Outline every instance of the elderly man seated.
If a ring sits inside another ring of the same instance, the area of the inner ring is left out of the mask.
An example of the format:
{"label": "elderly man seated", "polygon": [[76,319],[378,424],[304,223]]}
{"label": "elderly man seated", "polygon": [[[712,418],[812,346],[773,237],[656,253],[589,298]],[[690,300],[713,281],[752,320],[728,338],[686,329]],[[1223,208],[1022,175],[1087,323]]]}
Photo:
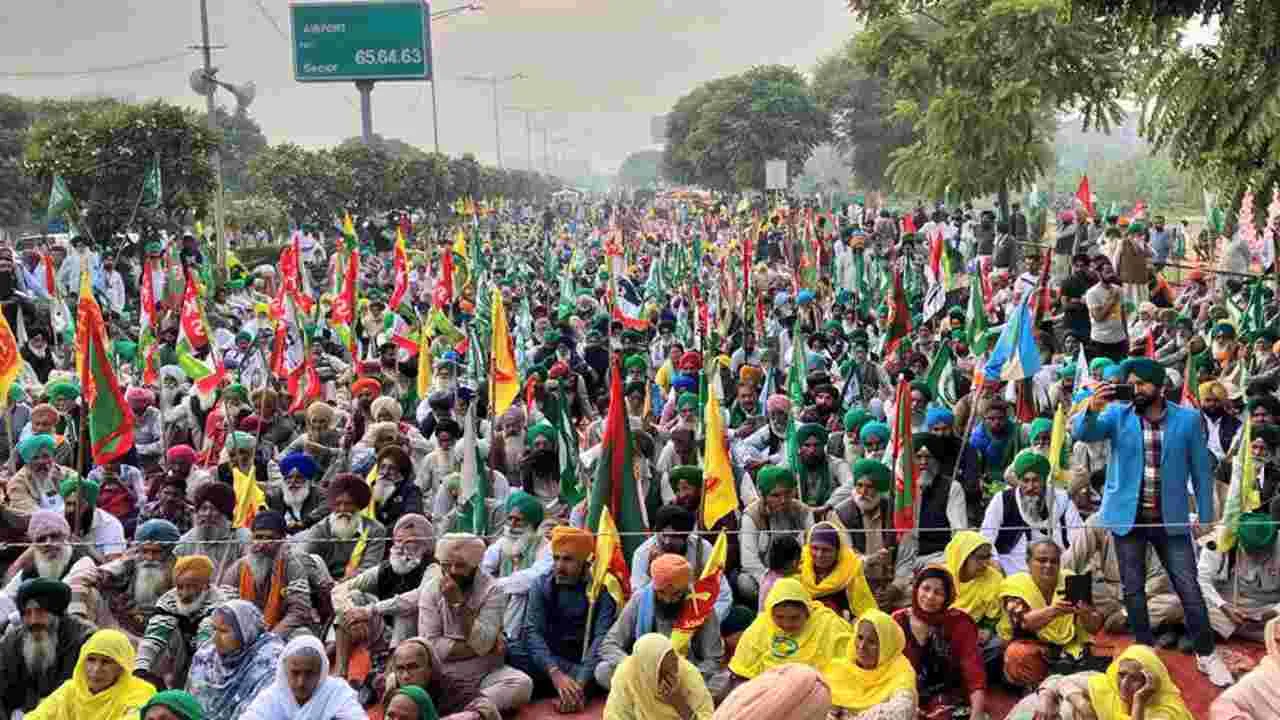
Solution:
{"label": "elderly man seated", "polygon": [[492,577],[479,568],[485,548],[483,539],[474,535],[456,533],[446,535],[438,541],[436,554],[442,573],[438,578],[428,578],[419,592],[419,631],[440,663],[433,671],[451,691],[465,697],[485,696],[499,712],[514,711],[529,701],[534,686],[528,675],[505,664],[505,643],[502,632],[505,595]]}
{"label": "elderly man seated", "polygon": [[134,674],[159,687],[180,687],[185,686],[190,662],[198,646],[211,637],[213,630],[211,616],[213,611],[229,599],[221,588],[211,586],[214,568],[212,562],[204,555],[179,556],[174,565],[174,587],[161,597],[147,623],[145,634],[139,644]]}
{"label": "elderly man seated", "polygon": [[252,522],[252,542],[248,554],[234,561],[226,570],[220,580],[220,584],[236,597],[253,603],[263,615],[267,629],[282,639],[298,630],[305,630],[312,619],[308,570],[301,557],[290,551],[284,540],[286,536],[284,517],[274,511],[258,511]]}
{"label": "elderly man seated", "polygon": [[393,527],[401,516],[408,514],[422,514],[424,505],[421,492],[416,485],[412,461],[408,453],[397,444],[381,449],[376,456],[376,479],[373,485],[373,501],[375,509],[375,519],[385,527]]}
{"label": "elderly man seated", "polygon": [[552,532],[552,569],[541,575],[529,592],[523,630],[509,652],[510,663],[533,679],[534,697],[559,697],[558,709],[565,713],[581,711],[592,692],[593,672],[599,661],[600,644],[615,619],[617,607],[612,596],[605,591],[592,603],[589,594],[591,579],[588,560],[594,549],[594,537],[585,530],[562,526]]}
{"label": "elderly man seated", "polygon": [[1084,525],[1078,510],[1064,490],[1054,487],[1048,481],[1051,471],[1050,462],[1046,457],[1032,450],[1025,450],[1018,454],[1011,466],[1015,479],[1013,486],[992,498],[985,513],[981,532],[994,546],[1002,569],[1007,575],[1026,571],[1026,544],[1033,539],[1050,539],[1065,550],[1068,545],[1068,530]]}
{"label": "elderly man seated", "polygon": [[1029,542],[1027,550],[1029,571],[1004,578],[1000,593],[1004,613],[997,627],[999,636],[1007,643],[1004,658],[1004,677],[1009,684],[1024,688],[1034,688],[1051,674],[1067,674],[1080,671],[1106,669],[1107,659],[1094,657],[1090,651],[1092,635],[1102,629],[1103,617],[1093,606],[1068,602],[1065,598],[1065,580],[1070,573],[1061,570],[1061,549],[1052,540],[1040,539]]}
{"label": "elderly man seated", "polygon": [[108,561],[118,557],[125,552],[125,533],[121,522],[114,516],[97,506],[100,486],[94,481],[82,479],[78,474],[70,473],[63,478],[59,491],[63,499],[65,516],[73,532],[73,538],[91,543],[88,548],[98,562]]}
{"label": "elderly man seated", "polygon": [[[633,593],[637,593],[650,583],[650,565],[659,554],[670,553],[685,557],[691,566],[693,574],[700,577],[703,569],[711,556],[713,548],[711,543],[694,533],[694,516],[690,511],[678,505],[667,505],[660,509],[653,522],[654,535],[641,544],[631,559],[631,588]],[[722,574],[719,593],[715,598],[715,611],[718,621],[723,623],[729,616],[732,606],[732,594],[726,577]]]}
{"label": "elderly man seated", "polygon": [[[692,568],[682,556],[667,554],[655,559],[652,569],[653,580],[650,584],[631,596],[601,645],[600,662],[595,669],[594,676],[597,683],[607,690],[619,665],[631,654],[637,640],[646,633],[658,633],[671,638],[676,628],[677,622],[685,605],[693,601]],[[728,689],[728,672],[721,667],[725,650],[718,622],[703,622],[687,641],[687,659],[697,667],[714,698],[723,698]]]}
{"label": "elderly man seated", "polygon": [[1223,638],[1240,637],[1256,642],[1264,642],[1264,629],[1268,621],[1277,616],[1277,605],[1280,601],[1280,537],[1277,533],[1276,519],[1280,517],[1280,502],[1273,502],[1267,511],[1244,513],[1233,538],[1237,552],[1223,551],[1223,545],[1232,540],[1225,527],[1219,537],[1201,549],[1198,566],[1199,583],[1207,605],[1210,623],[1214,631]]}
{"label": "elderly man seated", "polygon": [[173,552],[179,556],[199,554],[209,558],[214,564],[213,578],[221,578],[228,567],[247,552],[253,535],[248,528],[232,528],[236,502],[234,490],[228,485],[218,482],[206,482],[195,492],[195,512],[193,528],[182,535]]}
{"label": "elderly man seated", "polygon": [[130,554],[101,566],[69,576],[68,583],[73,589],[71,612],[106,628],[119,627],[135,640],[144,634],[148,617],[155,611],[157,601],[173,587],[174,545],[180,537],[176,527],[164,520],[150,520],[140,526],[136,535],[133,550]]}
{"label": "elderly man seated", "polygon": [[303,553],[320,557],[332,578],[341,580],[351,578],[363,571],[378,565],[384,558],[387,532],[384,525],[360,513],[368,507],[372,497],[372,491],[365,479],[350,473],[344,473],[334,479],[328,489],[330,514],[326,518],[298,536]]}
{"label": "elderly man seated", "polygon": [[83,645],[95,629],[92,625],[65,613],[71,598],[71,587],[55,579],[37,578],[22,582],[18,589],[16,599],[22,622],[10,624],[0,638],[0,668],[0,717],[8,718],[32,711],[38,703],[71,677]]}
{"label": "elderly man seated", "polygon": [[54,459],[55,445],[53,435],[38,432],[18,443],[18,452],[24,464],[7,482],[8,509],[21,516],[27,516],[39,509],[61,510],[63,505],[59,489],[64,476],[74,473],[71,468],[56,463]]}
{"label": "elderly man seated", "polygon": [[486,549],[480,568],[495,578],[505,578],[516,572],[532,567],[543,553],[545,543],[539,529],[544,519],[544,507],[535,496],[517,489],[509,495],[505,504],[507,514],[505,526],[500,537]]}
{"label": "elderly man seated", "polygon": [[439,569],[434,562],[435,538],[431,525],[423,515],[409,514],[401,517],[392,531],[392,545],[385,561],[337,585],[333,593],[334,608],[340,620],[350,617],[367,619],[372,614],[382,615],[389,623],[390,641],[393,646],[417,634],[418,608],[418,591],[427,573],[438,575]]}
{"label": "elderly man seated", "polygon": [[3,593],[10,598],[16,597],[18,586],[25,581],[41,578],[64,581],[72,571],[83,572],[96,566],[93,556],[84,545],[69,543],[71,531],[63,513],[50,510],[39,510],[32,515],[27,528],[27,538],[33,543],[11,567],[10,572],[15,573]]}
{"label": "elderly man seated", "polygon": [[296,534],[308,529],[323,520],[328,514],[329,510],[322,491],[316,481],[319,469],[315,460],[305,453],[292,452],[279,461],[284,480],[282,484],[267,487],[267,507],[285,517],[289,535]]}

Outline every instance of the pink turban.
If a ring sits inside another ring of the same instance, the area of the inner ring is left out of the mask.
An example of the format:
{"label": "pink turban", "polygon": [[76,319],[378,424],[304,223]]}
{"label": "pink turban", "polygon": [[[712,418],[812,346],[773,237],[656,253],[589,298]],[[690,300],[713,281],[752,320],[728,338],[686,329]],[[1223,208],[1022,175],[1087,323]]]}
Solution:
{"label": "pink turban", "polygon": [[69,537],[71,531],[69,524],[62,513],[49,510],[38,510],[30,516],[27,532],[27,536],[32,540],[52,534],[58,534]]}
{"label": "pink turban", "polygon": [[768,413],[779,412],[790,412],[792,407],[790,399],[786,395],[780,394],[774,394],[769,397],[766,404],[766,408]]}
{"label": "pink turban", "polygon": [[136,402],[150,405],[155,403],[155,394],[150,390],[144,387],[138,386],[129,387],[125,394],[125,398],[126,402],[132,404]]}
{"label": "pink turban", "polygon": [[692,569],[686,558],[676,554],[669,553],[658,556],[651,564],[650,571],[654,587],[658,589],[687,588],[692,580]]}
{"label": "pink turban", "polygon": [[798,664],[785,664],[769,670],[735,689],[715,711],[712,720],[746,720],[750,718],[768,718],[772,720],[824,720],[832,708],[831,693],[821,674],[810,666]]}
{"label": "pink turban", "polygon": [[166,453],[166,461],[170,463],[178,463],[195,464],[197,457],[193,448],[189,445],[181,444],[171,447]]}
{"label": "pink turban", "polygon": [[425,516],[415,513],[410,513],[401,516],[393,527],[392,536],[394,542],[405,542],[422,543],[422,546],[430,549],[436,544],[432,525]]}
{"label": "pink turban", "polygon": [[483,558],[485,547],[484,540],[474,534],[466,533],[449,533],[440,538],[437,544],[436,556],[438,560],[443,561],[455,559],[473,568],[478,568]]}

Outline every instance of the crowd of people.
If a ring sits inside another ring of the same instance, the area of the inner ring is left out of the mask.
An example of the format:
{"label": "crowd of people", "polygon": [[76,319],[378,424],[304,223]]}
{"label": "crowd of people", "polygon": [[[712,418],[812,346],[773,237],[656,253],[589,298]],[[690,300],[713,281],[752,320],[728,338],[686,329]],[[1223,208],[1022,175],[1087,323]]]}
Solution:
{"label": "crowd of people", "polygon": [[[541,698],[570,714],[603,697],[605,720],[741,719],[939,720],[987,716],[993,691],[1021,698],[1009,718],[1189,719],[1182,693],[1156,651],[1189,653],[1220,695],[1211,717],[1232,720],[1280,714],[1280,494],[1280,348],[1274,295],[1243,268],[1168,273],[1185,251],[1184,231],[1140,219],[1061,216],[1040,238],[1017,203],[1004,219],[973,208],[822,212],[797,208],[737,214],[688,202],[641,208],[601,201],[568,214],[500,211],[458,218],[457,233],[415,232],[408,218],[389,229],[299,230],[278,261],[218,281],[196,236],[150,240],[135,264],[74,238],[69,248],[32,241],[0,250],[0,306],[17,336],[24,366],[9,390],[0,449],[8,457],[0,517],[5,575],[0,610],[0,713],[29,720],[437,720],[495,720]],[[87,393],[67,326],[84,275],[112,323],[114,365],[131,418],[132,446],[98,464]],[[1215,647],[1229,639],[1265,644],[1267,659],[1238,680]],[[600,515],[608,508],[628,553],[602,557]],[[1095,651],[1098,634],[1131,634],[1134,644],[1113,659]],[[708,525],[706,507],[727,478],[735,504]],[[611,409],[623,418],[626,454],[609,443]],[[622,492],[638,496],[639,519],[617,512]],[[1221,237],[1229,262],[1248,249],[1245,239]],[[306,378],[286,369],[296,349]],[[730,475],[711,469],[723,451]]]}

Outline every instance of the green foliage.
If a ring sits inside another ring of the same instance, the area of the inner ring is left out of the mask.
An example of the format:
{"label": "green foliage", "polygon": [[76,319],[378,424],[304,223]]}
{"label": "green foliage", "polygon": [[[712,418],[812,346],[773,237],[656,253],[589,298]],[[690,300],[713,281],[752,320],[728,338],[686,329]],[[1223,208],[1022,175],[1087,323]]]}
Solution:
{"label": "green foliage", "polygon": [[888,78],[887,95],[894,109],[890,119],[911,123],[917,140],[893,152],[888,172],[897,191],[936,197],[951,196],[969,197],[1006,192],[1031,184],[1049,165],[1055,114],[1078,112],[1085,127],[1108,128],[1122,113],[1118,101],[1124,88],[1124,66],[1109,28],[1083,16],[1065,17],[1059,0],[855,0],[849,5],[868,26],[857,38],[854,57],[871,75]]}
{"label": "green foliage", "polygon": [[[371,138],[370,146],[386,152],[391,156],[399,160],[409,160],[423,157],[428,153],[402,140],[395,138],[386,138],[374,132]],[[360,146],[364,144],[360,137],[352,137],[343,141],[338,147]]]}
{"label": "green foliage", "polygon": [[414,157],[404,162],[403,181],[396,196],[396,205],[401,207],[420,208],[434,208],[448,200],[448,192],[452,183],[449,158],[442,154],[434,153],[424,154],[420,157]]}
{"label": "green foliage", "polygon": [[618,179],[621,184],[630,188],[653,187],[662,177],[662,150],[643,150],[632,153],[625,158],[618,172]]}
{"label": "green foliage", "polygon": [[813,87],[815,98],[831,117],[832,133],[838,149],[845,156],[857,179],[869,189],[880,189],[887,185],[887,172],[893,151],[910,144],[914,138],[911,122],[891,118],[893,110],[886,93],[886,78],[868,73],[855,56],[857,40],[851,39],[838,51],[820,60],[813,72]]}
{"label": "green foliage", "polygon": [[35,185],[22,164],[25,135],[30,123],[31,114],[25,102],[13,96],[0,95],[0,226],[11,226],[25,224],[31,220],[32,206]]}
{"label": "green foliage", "polygon": [[327,150],[311,151],[290,143],[283,143],[268,148],[249,162],[249,174],[256,189],[283,205],[289,218],[297,223],[316,223],[330,221],[343,208],[345,199],[340,169],[331,152]]}
{"label": "green foliage", "polygon": [[819,105],[804,78],[793,68],[773,65],[755,67],[742,74],[714,80],[696,88],[677,102],[668,117],[668,138],[664,156],[664,173],[674,180],[727,191],[739,188],[763,188],[765,184],[765,161],[771,159],[787,159],[789,175],[797,177],[815,147],[828,136],[829,118]]}
{"label": "green foliage", "polygon": [[285,234],[289,227],[289,218],[285,206],[271,195],[253,194],[228,197],[226,211],[228,227],[232,230],[253,234],[260,230],[265,230],[277,236]]}
{"label": "green foliage", "polygon": [[[174,228],[185,221],[188,212],[202,213],[212,198],[216,182],[207,156],[217,139],[195,112],[161,102],[142,105],[111,103],[98,106],[89,106],[43,117],[29,130],[25,151],[26,170],[42,190],[37,202],[47,202],[47,189],[56,173],[64,178],[80,213],[76,224],[104,247],[133,220],[133,227],[146,233],[161,227]],[[164,195],[157,209],[138,207],[143,177],[157,156],[160,160]]]}
{"label": "green foliage", "polygon": [[[230,193],[249,192],[253,190],[248,169],[250,160],[269,146],[268,140],[258,124],[241,108],[237,108],[236,112],[228,113],[223,107],[216,107],[214,115],[217,126],[221,132],[220,145],[221,170],[225,191]],[[207,115],[202,116],[207,123]]]}

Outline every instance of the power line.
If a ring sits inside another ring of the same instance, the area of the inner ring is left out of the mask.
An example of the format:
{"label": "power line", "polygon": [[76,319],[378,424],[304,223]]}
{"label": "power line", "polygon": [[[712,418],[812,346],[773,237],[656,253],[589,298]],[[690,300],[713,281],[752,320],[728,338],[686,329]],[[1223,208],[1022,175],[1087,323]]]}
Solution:
{"label": "power line", "polygon": [[282,39],[288,42],[289,38],[280,25],[264,5],[261,0],[253,0],[253,1],[260,13],[271,25]]}
{"label": "power line", "polygon": [[0,77],[10,79],[62,78],[88,76],[119,72],[143,68],[163,64],[184,58],[193,53],[192,49],[160,57],[150,58],[123,64],[70,71],[34,71],[0,72]]}

